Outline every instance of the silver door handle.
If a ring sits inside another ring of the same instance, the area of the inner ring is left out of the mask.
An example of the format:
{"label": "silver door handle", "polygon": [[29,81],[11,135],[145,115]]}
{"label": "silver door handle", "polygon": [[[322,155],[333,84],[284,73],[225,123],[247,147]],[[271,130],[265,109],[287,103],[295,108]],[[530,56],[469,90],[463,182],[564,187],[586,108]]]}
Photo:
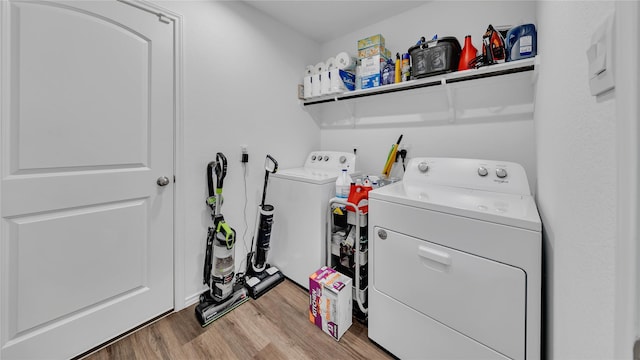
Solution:
{"label": "silver door handle", "polygon": [[379,229],[377,232],[378,237],[383,240],[386,240],[387,238],[387,234],[385,230]]}
{"label": "silver door handle", "polygon": [[165,176],[164,176],[157,178],[157,185],[161,186],[165,186],[169,184],[170,182],[169,178]]}

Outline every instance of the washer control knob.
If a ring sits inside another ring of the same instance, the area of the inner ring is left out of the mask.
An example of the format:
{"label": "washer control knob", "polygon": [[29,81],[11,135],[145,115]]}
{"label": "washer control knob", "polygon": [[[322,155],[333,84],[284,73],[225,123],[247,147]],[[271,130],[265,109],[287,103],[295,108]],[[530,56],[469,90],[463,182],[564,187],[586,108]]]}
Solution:
{"label": "washer control knob", "polygon": [[311,156],[311,160],[314,161],[316,160],[316,155],[315,154]]}
{"label": "washer control knob", "polygon": [[379,229],[377,232],[378,237],[383,240],[386,240],[387,238],[387,234],[385,230]]}
{"label": "washer control knob", "polygon": [[422,162],[418,164],[418,170],[423,173],[427,172],[429,168],[428,164],[426,162]]}
{"label": "washer control knob", "polygon": [[506,169],[502,168],[497,168],[496,171],[496,176],[499,178],[503,178],[507,177],[507,173]]}
{"label": "washer control knob", "polygon": [[346,156],[342,155],[344,156],[340,156],[339,161],[342,164],[344,164],[347,160]]}
{"label": "washer control knob", "polygon": [[481,176],[483,177],[488,175],[488,171],[487,168],[480,166],[477,171],[479,176]]}
{"label": "washer control knob", "polygon": [[329,161],[329,156],[328,155],[324,157],[324,161],[326,162]]}

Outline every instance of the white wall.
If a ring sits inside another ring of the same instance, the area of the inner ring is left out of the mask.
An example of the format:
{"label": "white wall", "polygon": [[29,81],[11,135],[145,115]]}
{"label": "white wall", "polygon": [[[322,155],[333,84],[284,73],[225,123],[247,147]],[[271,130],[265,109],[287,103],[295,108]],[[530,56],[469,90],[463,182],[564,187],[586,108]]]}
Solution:
{"label": "white wall", "polygon": [[[380,174],[390,148],[400,134],[404,135],[402,143],[409,146],[408,157],[425,156],[460,157],[510,161],[522,164],[526,169],[532,190],[535,191],[536,169],[534,128],[531,114],[524,118],[520,116],[488,118],[478,121],[455,122],[427,121],[416,126],[400,125],[388,125],[383,128],[325,129],[321,130],[321,145],[323,149],[350,151],[358,144],[358,168],[367,173]],[[465,35],[471,35],[475,48],[480,49],[481,39],[488,25],[515,25],[523,23],[536,23],[536,1],[433,1],[413,10],[323,44],[322,49],[323,59],[334,55],[343,50],[356,55],[357,40],[380,32],[385,37],[387,46],[393,54],[406,52],[422,35],[429,39],[437,33],[439,37],[455,36],[463,46]],[[389,101],[391,107],[394,100],[389,96],[381,96],[379,102]],[[393,175],[402,176],[401,167],[395,165]],[[477,89],[483,92],[492,92],[491,87]],[[425,98],[425,107],[429,105]]]}
{"label": "white wall", "polygon": [[615,327],[616,357],[628,359],[633,342],[640,337],[639,286],[640,273],[639,269],[640,249],[638,242],[640,225],[638,207],[640,203],[640,177],[638,176],[640,167],[640,149],[639,145],[640,133],[638,124],[639,112],[640,79],[637,62],[640,57],[640,47],[637,40],[640,29],[638,22],[640,18],[640,2],[617,1],[615,12],[616,43],[626,45],[615,47],[615,69],[624,69],[624,71],[615,71],[616,91],[616,138],[618,169],[617,188],[617,221],[618,227],[616,243],[615,267],[616,267]]}
{"label": "white wall", "polygon": [[538,183],[537,198],[544,228],[546,284],[548,354],[550,359],[610,359],[614,357],[615,264],[614,259],[616,228],[616,168],[615,103],[611,94],[606,98],[597,100],[589,94],[587,79],[587,60],[585,54],[593,28],[615,4],[609,1],[540,1],[538,7],[538,46],[541,54],[540,75],[537,85],[535,120],[538,169]]}
{"label": "white wall", "polygon": [[[184,16],[184,149],[182,178],[177,179],[185,189],[184,214],[184,239],[177,240],[184,243],[184,288],[175,291],[184,293],[187,302],[194,301],[202,289],[202,270],[207,229],[212,223],[209,209],[204,205],[207,195],[206,164],[215,159],[216,152],[224,152],[229,162],[228,173],[224,185],[224,203],[222,211],[226,221],[236,230],[239,242],[247,227],[246,242],[250,244],[256,209],[261,197],[265,155],[269,153],[277,159],[282,167],[301,166],[308,152],[319,147],[319,128],[300,108],[297,98],[297,84],[305,66],[318,56],[318,45],[300,36],[242,3],[234,1],[158,1],[159,5]],[[248,145],[249,157],[247,193],[246,226],[244,219],[244,204],[243,167],[240,161],[240,144]],[[240,242],[236,248],[236,264],[244,258],[245,250]]]}

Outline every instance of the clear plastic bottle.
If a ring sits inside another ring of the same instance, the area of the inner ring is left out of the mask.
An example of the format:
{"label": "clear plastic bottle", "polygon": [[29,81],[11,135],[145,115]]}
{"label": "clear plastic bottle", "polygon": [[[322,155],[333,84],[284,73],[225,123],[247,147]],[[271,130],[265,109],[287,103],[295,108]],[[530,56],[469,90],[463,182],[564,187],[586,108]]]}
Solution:
{"label": "clear plastic bottle", "polygon": [[341,175],[337,177],[336,182],[336,198],[347,199],[349,195],[352,179],[348,173],[347,169],[342,169]]}

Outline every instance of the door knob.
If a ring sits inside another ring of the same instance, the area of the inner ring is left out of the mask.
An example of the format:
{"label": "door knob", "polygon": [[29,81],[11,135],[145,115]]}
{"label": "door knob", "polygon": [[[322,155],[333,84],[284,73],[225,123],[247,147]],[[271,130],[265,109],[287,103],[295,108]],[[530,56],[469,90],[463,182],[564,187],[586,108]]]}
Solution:
{"label": "door knob", "polygon": [[161,186],[165,186],[169,184],[170,182],[169,178],[165,176],[164,176],[157,178],[157,185]]}

